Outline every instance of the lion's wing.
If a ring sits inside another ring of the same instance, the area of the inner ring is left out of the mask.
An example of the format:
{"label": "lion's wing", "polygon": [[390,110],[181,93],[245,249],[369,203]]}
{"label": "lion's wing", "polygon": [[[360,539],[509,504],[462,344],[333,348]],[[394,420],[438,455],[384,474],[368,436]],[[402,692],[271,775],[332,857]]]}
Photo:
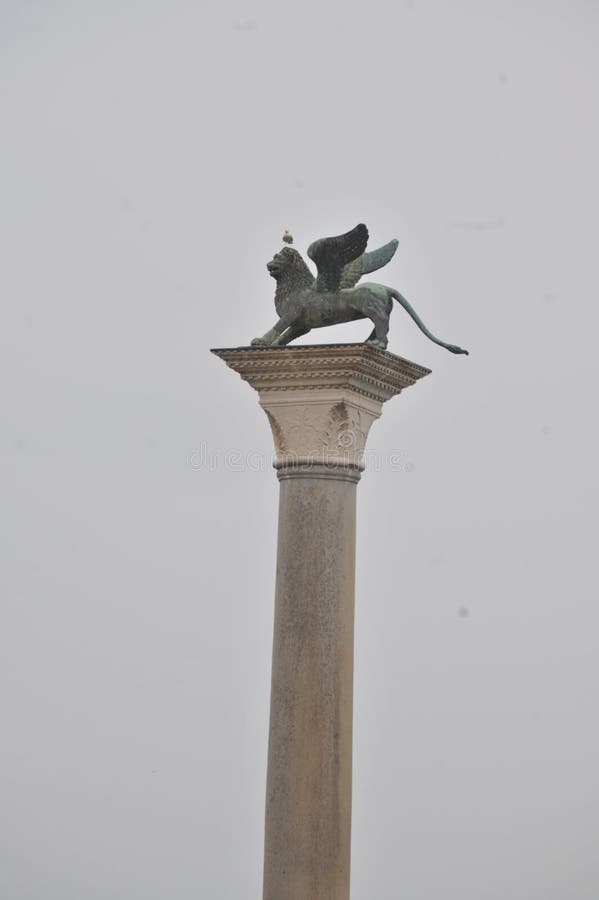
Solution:
{"label": "lion's wing", "polygon": [[340,288],[344,289],[354,287],[363,275],[378,270],[387,264],[392,258],[396,251],[399,242],[395,239],[371,252],[366,252],[345,266],[342,271],[340,283]]}
{"label": "lion's wing", "polygon": [[359,224],[352,230],[342,235],[320,239],[312,243],[308,249],[308,255],[317,266],[318,274],[315,285],[315,290],[320,292],[337,290],[340,286],[344,267],[351,263],[364,253],[368,239],[368,230],[364,224]]}

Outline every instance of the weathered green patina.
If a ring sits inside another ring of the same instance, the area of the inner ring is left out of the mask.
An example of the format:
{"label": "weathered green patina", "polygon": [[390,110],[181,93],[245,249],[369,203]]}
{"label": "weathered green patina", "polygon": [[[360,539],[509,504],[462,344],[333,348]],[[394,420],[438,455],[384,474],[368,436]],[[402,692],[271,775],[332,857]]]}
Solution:
{"label": "weathered green patina", "polygon": [[308,249],[308,256],[316,264],[318,273],[316,279],[297,250],[286,245],[267,265],[268,271],[276,281],[275,306],[279,319],[267,333],[251,342],[256,346],[282,346],[316,328],[366,318],[372,321],[374,328],[366,343],[381,349],[386,349],[390,314],[395,300],[405,309],[428,338],[453,353],[468,354],[467,350],[439,339],[430,332],[408,301],[395,289],[377,283],[362,283],[356,287],[362,275],[375,271],[388,263],[396,251],[398,241],[394,240],[374,251],[366,252],[368,233],[363,223],[343,235],[316,240]]}

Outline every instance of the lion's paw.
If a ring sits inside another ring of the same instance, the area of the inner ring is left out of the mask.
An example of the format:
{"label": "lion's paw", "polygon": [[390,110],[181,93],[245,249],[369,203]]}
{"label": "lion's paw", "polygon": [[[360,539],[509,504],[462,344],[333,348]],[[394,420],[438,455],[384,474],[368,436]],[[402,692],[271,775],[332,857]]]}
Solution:
{"label": "lion's paw", "polygon": [[259,336],[258,338],[254,338],[251,342],[251,346],[268,346],[268,342]]}
{"label": "lion's paw", "polygon": [[387,346],[387,341],[380,340],[375,338],[366,341],[365,343],[377,349],[385,350]]}

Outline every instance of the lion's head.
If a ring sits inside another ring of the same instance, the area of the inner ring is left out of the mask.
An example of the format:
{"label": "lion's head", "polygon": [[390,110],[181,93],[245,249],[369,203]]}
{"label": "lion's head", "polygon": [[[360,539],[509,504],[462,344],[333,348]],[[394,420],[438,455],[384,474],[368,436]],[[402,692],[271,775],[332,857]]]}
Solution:
{"label": "lion's head", "polygon": [[292,247],[283,247],[267,265],[268,271],[282,288],[284,284],[286,292],[300,290],[313,284],[314,278],[299,252]]}

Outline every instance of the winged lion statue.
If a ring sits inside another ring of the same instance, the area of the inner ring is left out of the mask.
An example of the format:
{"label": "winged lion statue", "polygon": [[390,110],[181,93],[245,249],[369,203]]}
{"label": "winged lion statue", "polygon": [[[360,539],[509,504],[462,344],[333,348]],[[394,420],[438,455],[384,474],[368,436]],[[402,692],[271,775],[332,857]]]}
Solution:
{"label": "winged lion statue", "polygon": [[[409,302],[395,289],[376,283],[358,283],[363,275],[378,270],[389,262],[397,249],[398,241],[394,240],[375,250],[366,253],[368,231],[364,223],[341,235],[317,240],[308,247],[308,256],[316,264],[317,274],[315,278],[299,252],[290,246],[284,246],[267,265],[268,271],[276,281],[275,308],[279,318],[273,327],[261,337],[252,340],[252,346],[282,346],[316,328],[361,319],[370,319],[375,327],[365,343],[380,349],[386,349],[390,317],[394,299],[407,311],[420,329],[430,340],[456,354],[468,354],[467,350],[439,339],[431,333]],[[286,231],[283,239],[288,242],[292,239]]]}

